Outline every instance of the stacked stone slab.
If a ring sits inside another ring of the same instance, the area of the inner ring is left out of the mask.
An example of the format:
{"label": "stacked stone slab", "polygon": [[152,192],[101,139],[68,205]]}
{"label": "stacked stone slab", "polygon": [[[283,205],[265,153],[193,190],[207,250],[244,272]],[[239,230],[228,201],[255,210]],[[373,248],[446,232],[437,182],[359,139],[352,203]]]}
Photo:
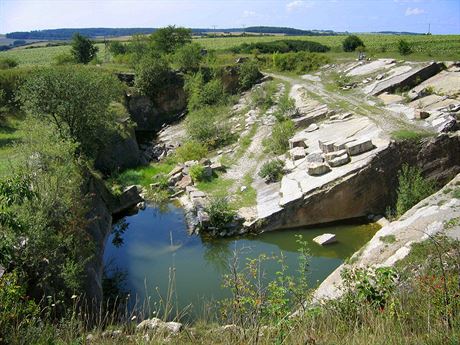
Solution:
{"label": "stacked stone slab", "polygon": [[358,155],[364,153],[373,149],[374,147],[371,140],[369,139],[359,139],[345,144],[345,148],[350,156],[353,156]]}

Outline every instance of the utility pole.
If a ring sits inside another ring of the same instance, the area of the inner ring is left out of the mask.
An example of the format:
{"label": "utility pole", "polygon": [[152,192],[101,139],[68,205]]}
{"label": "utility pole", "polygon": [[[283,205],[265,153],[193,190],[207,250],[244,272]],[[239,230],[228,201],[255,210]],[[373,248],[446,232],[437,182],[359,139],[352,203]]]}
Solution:
{"label": "utility pole", "polygon": [[212,25],[213,29],[214,37],[216,37],[216,25]]}

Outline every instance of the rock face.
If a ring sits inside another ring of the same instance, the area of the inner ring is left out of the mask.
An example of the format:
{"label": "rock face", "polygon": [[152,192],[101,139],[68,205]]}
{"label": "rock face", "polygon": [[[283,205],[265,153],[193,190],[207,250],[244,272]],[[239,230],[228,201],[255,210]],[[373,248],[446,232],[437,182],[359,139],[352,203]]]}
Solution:
{"label": "rock face", "polygon": [[161,91],[154,95],[150,96],[139,95],[135,94],[127,96],[127,100],[128,110],[132,119],[137,124],[136,131],[155,131],[160,129],[163,124],[172,122],[177,119],[180,114],[184,111],[187,103],[183,77],[177,73],[172,73],[170,77],[170,82]]}
{"label": "rock face", "polygon": [[133,128],[125,128],[123,135],[119,133],[114,134],[114,135],[110,141],[106,146],[98,155],[95,161],[95,168],[106,174],[138,166],[142,161],[140,152]]}
{"label": "rock face", "polygon": [[[370,213],[375,214],[381,214],[385,212],[385,207],[393,202],[396,196],[397,174],[403,164],[415,165],[420,167],[424,176],[435,181],[440,184],[444,184],[460,171],[460,133],[451,134],[442,134],[435,138],[427,139],[421,143],[393,142],[386,149],[382,151],[367,165],[343,177],[340,183],[333,182],[314,190],[308,195],[285,204],[275,212],[264,218],[266,225],[258,231],[264,231],[323,223],[364,216]],[[314,177],[318,179],[323,177]]]}
{"label": "rock face", "polygon": [[112,215],[135,205],[143,199],[139,197],[139,192],[136,186],[129,188],[119,197],[114,197],[107,188],[102,180],[88,173],[86,178],[86,182],[82,189],[82,194],[85,195],[88,201],[88,211],[86,215],[87,222],[85,227],[85,231],[88,235],[94,245],[94,250],[92,259],[88,262],[85,268],[86,277],[85,284],[85,292],[88,303],[90,305],[97,311],[102,300],[103,294],[102,286],[103,264],[103,255],[107,239],[112,229]]}

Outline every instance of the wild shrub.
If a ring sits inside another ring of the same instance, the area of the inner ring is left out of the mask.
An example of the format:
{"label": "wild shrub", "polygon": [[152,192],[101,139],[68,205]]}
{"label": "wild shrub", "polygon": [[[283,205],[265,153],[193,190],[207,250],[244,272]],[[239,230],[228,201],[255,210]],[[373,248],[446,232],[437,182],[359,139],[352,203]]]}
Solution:
{"label": "wild shrub", "polygon": [[127,46],[121,42],[117,41],[111,41],[109,45],[109,52],[114,56],[122,55],[127,53]]}
{"label": "wild shrub", "polygon": [[188,106],[187,106],[190,111],[196,110],[206,106],[211,105],[221,104],[225,103],[227,96],[224,90],[221,80],[217,78],[213,79],[206,83],[204,80],[204,75],[200,72],[196,73],[196,74],[186,77],[185,87],[188,97]]}
{"label": "wild shrub", "polygon": [[330,48],[317,42],[308,41],[300,40],[276,40],[278,41],[266,42],[244,43],[238,46],[231,49],[233,53],[243,53],[247,54],[256,53],[255,55],[260,54],[268,54],[277,52],[281,53],[294,52],[304,51],[313,52],[326,52],[330,50]]}
{"label": "wild shrub", "polygon": [[294,99],[290,98],[288,93],[285,93],[279,98],[276,110],[274,114],[278,122],[281,122],[292,117],[296,112],[296,108]]}
{"label": "wild shrub", "polygon": [[229,143],[235,139],[235,136],[231,133],[230,126],[223,116],[222,112],[228,110],[218,107],[205,107],[191,112],[187,117],[185,125],[187,133],[190,139],[202,143],[211,148],[215,148]]}
{"label": "wild shrub", "polygon": [[238,71],[240,90],[244,91],[250,89],[262,76],[259,70],[258,63],[252,60],[249,60],[240,65]]}
{"label": "wild shrub", "polygon": [[12,58],[1,58],[0,61],[0,70],[13,68],[18,66],[19,63],[14,59]]}
{"label": "wild shrub", "polygon": [[189,171],[191,177],[194,182],[199,182],[204,181],[209,178],[207,177],[205,173],[205,168],[204,166],[200,164],[195,164],[197,165],[192,166]]}
{"label": "wild shrub", "polygon": [[228,200],[224,197],[213,197],[209,202],[205,210],[208,214],[210,219],[210,223],[211,227],[218,229],[222,229],[234,220],[236,216],[236,212],[230,207]]}
{"label": "wild shrub", "polygon": [[273,68],[279,71],[294,71],[298,73],[304,73],[311,72],[316,70],[323,65],[328,63],[331,61],[327,56],[314,53],[302,52],[296,53],[286,53],[284,54],[274,53],[272,57],[272,64]]}
{"label": "wild shrub", "polygon": [[184,71],[196,71],[200,66],[200,64],[204,56],[201,54],[202,48],[199,44],[195,43],[188,43],[178,48],[175,52],[173,58],[174,63],[176,64],[178,68]]}
{"label": "wild shrub", "polygon": [[151,44],[153,50],[162,53],[170,54],[180,47],[188,43],[191,43],[192,35],[191,29],[169,25],[169,26],[158,29],[150,35]]}
{"label": "wild shrub", "polygon": [[264,147],[269,151],[277,155],[285,153],[289,147],[289,139],[294,135],[295,131],[295,126],[292,120],[288,119],[277,123],[273,126],[272,133],[271,137],[265,139],[263,142]]}
{"label": "wild shrub", "polygon": [[346,52],[351,52],[355,51],[358,47],[365,47],[364,43],[358,36],[354,35],[349,35],[342,43],[343,50]]}
{"label": "wild shrub", "polygon": [[405,40],[402,39],[398,41],[398,50],[400,54],[404,56],[412,53],[412,49],[408,42]]}
{"label": "wild shrub", "polygon": [[16,68],[14,69],[0,70],[0,113],[12,113],[20,111],[21,102],[19,98],[20,88],[26,79],[28,75],[31,71],[30,69]]}
{"label": "wild shrub", "polygon": [[263,113],[276,103],[274,97],[277,90],[277,86],[276,86],[275,82],[271,81],[270,82],[259,85],[254,88],[250,95],[251,99],[251,107],[254,109],[259,107]]}
{"label": "wild shrub", "polygon": [[435,189],[433,183],[423,178],[421,174],[421,170],[417,167],[412,167],[406,164],[405,164],[399,172],[398,177],[398,184],[397,195],[396,210],[397,216],[401,216],[412,207],[425,198],[434,193]]}
{"label": "wild shrub", "polygon": [[282,160],[276,159],[264,163],[261,168],[259,172],[259,176],[263,178],[268,182],[276,182],[280,180],[282,178],[284,170],[284,163]]}
{"label": "wild shrub", "polygon": [[58,65],[62,65],[75,64],[76,62],[75,57],[71,54],[67,53],[63,53],[58,55],[53,58],[54,64]]}
{"label": "wild shrub", "polygon": [[178,162],[184,162],[194,160],[199,160],[207,155],[208,151],[206,145],[203,144],[197,141],[186,141],[179,147],[178,147],[174,153],[174,159]]}
{"label": "wild shrub", "polygon": [[166,85],[168,85],[171,79],[171,70],[166,60],[161,57],[144,57],[136,67],[136,73],[135,86],[140,92],[140,93],[149,97],[153,100],[154,96],[160,91],[164,89]]}

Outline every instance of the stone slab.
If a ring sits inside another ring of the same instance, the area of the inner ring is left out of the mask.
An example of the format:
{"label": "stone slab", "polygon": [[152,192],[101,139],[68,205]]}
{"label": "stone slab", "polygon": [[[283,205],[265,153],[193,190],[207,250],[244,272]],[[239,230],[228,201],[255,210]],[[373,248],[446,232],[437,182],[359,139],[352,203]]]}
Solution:
{"label": "stone slab", "polygon": [[323,234],[314,238],[313,239],[314,242],[319,244],[321,245],[325,245],[337,242],[336,235],[334,234],[326,233],[324,234]]}

